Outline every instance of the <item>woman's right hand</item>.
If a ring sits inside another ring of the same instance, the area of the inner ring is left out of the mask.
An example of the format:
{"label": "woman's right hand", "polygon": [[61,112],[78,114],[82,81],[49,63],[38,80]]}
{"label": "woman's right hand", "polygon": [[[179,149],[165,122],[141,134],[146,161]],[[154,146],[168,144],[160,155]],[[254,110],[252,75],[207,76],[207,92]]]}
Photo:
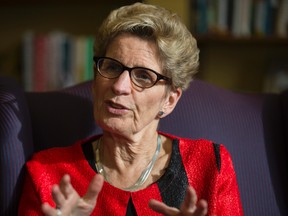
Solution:
{"label": "woman's right hand", "polygon": [[86,194],[81,198],[77,192],[73,187],[71,183],[70,176],[67,174],[62,177],[59,185],[54,185],[52,188],[52,195],[53,199],[56,204],[56,208],[51,207],[48,203],[42,203],[42,212],[47,216],[71,216],[71,215],[75,216],[79,215],[83,216],[87,215],[87,216],[91,214],[96,205],[98,195],[102,188],[104,180],[102,176],[98,174],[95,175],[90,183]]}
{"label": "woman's right hand", "polygon": [[152,199],[149,203],[150,208],[156,212],[160,213],[166,216],[203,216],[207,215],[208,209],[208,205],[206,200],[197,200],[197,196],[195,190],[190,186],[188,186],[184,200],[180,208],[180,209],[168,206],[165,204],[159,201]]}

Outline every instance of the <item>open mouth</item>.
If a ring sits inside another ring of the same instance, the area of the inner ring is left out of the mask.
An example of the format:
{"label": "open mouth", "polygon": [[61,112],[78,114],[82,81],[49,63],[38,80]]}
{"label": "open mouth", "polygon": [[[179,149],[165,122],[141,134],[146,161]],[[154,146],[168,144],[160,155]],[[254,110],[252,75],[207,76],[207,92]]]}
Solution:
{"label": "open mouth", "polygon": [[107,104],[111,107],[117,109],[128,109],[126,107],[120,104],[113,103],[112,101],[108,101]]}

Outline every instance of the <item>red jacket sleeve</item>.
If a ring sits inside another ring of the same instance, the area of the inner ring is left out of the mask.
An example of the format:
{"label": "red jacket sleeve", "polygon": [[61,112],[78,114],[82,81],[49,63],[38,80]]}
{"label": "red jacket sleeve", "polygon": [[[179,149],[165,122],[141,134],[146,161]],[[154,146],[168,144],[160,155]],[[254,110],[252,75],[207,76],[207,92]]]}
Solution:
{"label": "red jacket sleeve", "polygon": [[31,177],[28,173],[25,177],[25,181],[24,184],[22,194],[18,211],[18,215],[21,216],[37,216],[44,215],[41,210],[41,204],[40,199],[37,194],[31,179]]}
{"label": "red jacket sleeve", "polygon": [[215,208],[212,208],[212,215],[214,214],[218,216],[225,215],[242,216],[243,214],[242,204],[241,203],[236,176],[231,157],[229,153],[223,145],[220,145],[220,156],[221,160],[219,175],[215,183],[216,184],[215,193],[214,199],[215,198],[214,202],[212,202],[216,204]]}
{"label": "red jacket sleeve", "polygon": [[189,183],[195,190],[199,199],[205,199],[208,203],[208,215],[227,216],[233,215],[234,216],[242,216],[243,212],[238,187],[236,176],[231,157],[228,151],[223,145],[215,144],[210,141],[204,140],[197,140],[181,139],[180,146],[180,150],[183,162],[185,168]]}

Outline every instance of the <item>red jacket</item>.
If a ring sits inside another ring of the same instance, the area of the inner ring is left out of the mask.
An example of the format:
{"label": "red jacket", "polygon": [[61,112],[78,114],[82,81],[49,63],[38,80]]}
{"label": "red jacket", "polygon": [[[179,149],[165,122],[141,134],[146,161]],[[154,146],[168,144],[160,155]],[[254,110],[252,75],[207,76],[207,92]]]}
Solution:
{"label": "red jacket", "polygon": [[[196,140],[186,139],[164,134],[173,140],[173,149],[170,162],[165,173],[159,180],[148,187],[142,190],[134,192],[129,192],[116,188],[105,181],[97,201],[97,204],[92,214],[98,216],[117,215],[126,215],[127,208],[129,200],[132,201],[138,216],[159,215],[151,210],[148,206],[149,200],[153,198],[161,201],[171,206],[179,208],[184,198],[186,189],[189,183],[195,190],[199,199],[205,199],[208,203],[208,211],[209,215],[230,215],[237,216],[243,214],[236,178],[230,155],[223,145],[218,145],[206,140]],[[41,210],[41,203],[46,202],[50,203],[50,205],[55,206],[51,196],[51,188],[53,184],[58,184],[63,175],[67,173],[71,176],[71,181],[73,186],[81,197],[84,195],[92,178],[96,174],[94,155],[92,149],[91,142],[99,137],[92,137],[91,139],[79,141],[71,147],[54,148],[37,153],[33,156],[32,160],[27,163],[27,173],[22,197],[20,202],[19,211],[19,215],[42,215]]]}

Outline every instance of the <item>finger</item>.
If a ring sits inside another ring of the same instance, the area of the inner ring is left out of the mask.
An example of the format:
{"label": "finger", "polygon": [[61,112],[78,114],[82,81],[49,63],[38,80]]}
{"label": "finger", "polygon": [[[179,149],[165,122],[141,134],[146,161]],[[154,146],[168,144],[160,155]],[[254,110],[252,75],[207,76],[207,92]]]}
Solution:
{"label": "finger", "polygon": [[63,206],[61,205],[65,202],[65,198],[60,189],[58,185],[54,185],[52,188],[52,197],[57,207],[58,206]]}
{"label": "finger", "polygon": [[186,213],[190,212],[193,213],[195,211],[196,207],[197,199],[197,195],[194,189],[190,186],[188,186],[187,189],[185,197],[180,209],[182,213],[183,212],[185,213],[188,212]]}
{"label": "finger", "polygon": [[103,186],[104,180],[103,176],[98,174],[96,174],[91,181],[88,188],[87,192],[83,198],[84,200],[89,202],[90,201],[95,201],[96,203],[96,200]]}
{"label": "finger", "polygon": [[149,207],[154,211],[161,214],[166,215],[178,215],[180,213],[178,209],[173,207],[170,207],[165,204],[162,202],[152,199],[149,202]]}
{"label": "finger", "polygon": [[71,180],[70,176],[67,174],[65,174],[62,178],[60,182],[60,189],[63,194],[67,200],[69,196],[69,195],[73,194],[74,190],[73,186],[72,188]]}
{"label": "finger", "polygon": [[208,205],[207,201],[203,200],[199,200],[199,202],[197,204],[197,208],[195,212],[195,215],[200,216],[202,216],[207,215],[208,211]]}
{"label": "finger", "polygon": [[77,208],[79,208],[74,211],[75,215],[77,215],[77,211],[81,211],[83,213],[87,214],[92,212],[95,207],[97,199],[98,196],[101,190],[103,185],[104,179],[101,175],[96,174],[92,179],[89,185],[87,192],[83,198],[80,198],[78,199]]}
{"label": "finger", "polygon": [[79,195],[72,185],[70,175],[66,174],[62,177],[62,178],[60,182],[60,189],[62,193],[65,198],[65,203],[61,203],[66,205],[64,206],[60,205],[63,214],[65,212],[69,214],[76,209],[80,202],[80,197]]}
{"label": "finger", "polygon": [[56,211],[55,208],[51,207],[48,203],[44,203],[41,205],[41,209],[43,213],[47,216],[54,216],[56,215]]}

